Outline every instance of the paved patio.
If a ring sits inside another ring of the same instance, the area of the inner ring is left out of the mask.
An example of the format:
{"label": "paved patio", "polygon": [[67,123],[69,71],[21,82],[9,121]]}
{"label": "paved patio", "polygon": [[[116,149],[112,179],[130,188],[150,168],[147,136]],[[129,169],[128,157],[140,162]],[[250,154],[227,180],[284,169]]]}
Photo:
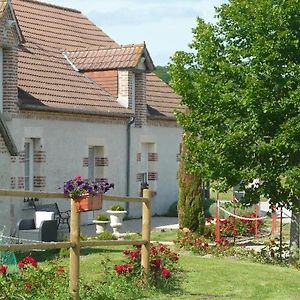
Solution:
{"label": "paved patio", "polygon": [[[152,217],[151,220],[151,230],[154,231],[158,231],[168,229],[178,229],[178,218],[174,217]],[[141,219],[136,219],[124,220],[123,226],[121,227],[120,232],[123,233],[141,233],[142,229],[142,219],[140,218]],[[92,236],[96,235],[96,228],[95,224],[90,224],[92,225],[85,225],[81,226],[81,233],[86,236]],[[110,227],[109,226],[109,230],[112,231]]]}

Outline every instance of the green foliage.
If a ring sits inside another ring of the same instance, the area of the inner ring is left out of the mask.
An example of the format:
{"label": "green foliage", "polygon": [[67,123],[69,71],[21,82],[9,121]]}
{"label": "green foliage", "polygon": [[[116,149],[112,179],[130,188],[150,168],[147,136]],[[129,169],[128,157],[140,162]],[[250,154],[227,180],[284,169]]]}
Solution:
{"label": "green foliage", "polygon": [[[201,194],[202,181],[199,175],[192,174],[188,174],[185,167],[185,160],[181,160],[180,164],[179,177],[179,191],[178,210],[179,224],[180,228],[187,228],[192,231],[202,234],[204,229],[205,223],[204,211],[203,210]],[[185,148],[183,145],[183,151],[185,154]],[[185,142],[185,139],[182,141]]]}
{"label": "green foliage", "polygon": [[96,216],[96,220],[99,221],[109,221],[109,217],[105,214],[99,214]]}
{"label": "green foliage", "polygon": [[108,231],[104,231],[100,233],[95,236],[90,238],[90,239],[101,240],[117,240],[117,237],[115,235]]}
{"label": "green foliage", "polygon": [[[150,261],[149,284],[148,282],[149,287],[155,287],[161,289],[167,290],[175,287],[179,285],[179,270],[177,265],[179,258],[179,254],[175,252],[171,251],[171,249],[165,245],[161,244],[151,244],[150,251]],[[119,278],[124,278],[133,285],[142,286],[143,284],[143,269],[141,263],[141,247],[136,247],[132,250],[128,249],[122,251],[126,258],[123,264],[115,265],[114,269],[117,275],[115,281],[119,281]]]}
{"label": "green foliage", "polygon": [[113,205],[110,209],[113,211],[125,211],[124,207],[120,205]]}
{"label": "green foliage", "polygon": [[[198,174],[206,181],[210,182],[220,191],[225,191],[238,183],[246,193],[245,200],[249,203],[256,203],[262,195],[271,201],[287,207],[299,201],[300,189],[300,103],[299,99],[300,95],[300,21],[299,16],[300,2],[295,0],[287,1],[255,0],[232,0],[217,9],[218,21],[216,25],[207,24],[201,19],[197,19],[197,26],[193,30],[193,40],[191,44],[192,53],[176,52],[170,65],[171,83],[176,92],[182,96],[182,104],[188,109],[177,113],[178,121],[186,133],[186,142],[189,154],[186,158],[189,170]],[[256,189],[249,184],[256,178],[260,178],[260,184]]]}
{"label": "green foliage", "polygon": [[34,266],[29,263],[17,272],[1,275],[0,276],[0,291],[1,289],[0,299],[6,300],[21,299],[33,299],[37,300],[46,299],[53,299],[58,300],[69,299],[68,277],[64,270],[60,265],[58,261],[53,261],[47,265],[47,267]]}
{"label": "green foliage", "polygon": [[170,80],[170,76],[168,72],[168,66],[156,66],[154,72],[158,77],[168,84]]}

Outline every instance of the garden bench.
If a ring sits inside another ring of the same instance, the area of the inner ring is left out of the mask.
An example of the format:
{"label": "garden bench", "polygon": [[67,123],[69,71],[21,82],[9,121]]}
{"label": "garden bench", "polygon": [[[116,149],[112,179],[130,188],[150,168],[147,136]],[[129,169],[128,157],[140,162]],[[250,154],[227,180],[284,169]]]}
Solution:
{"label": "garden bench", "polygon": [[70,232],[70,222],[69,224],[70,216],[70,210],[64,211],[60,211],[57,203],[55,202],[56,203],[48,204],[38,204],[34,203],[34,207],[35,211],[43,211],[54,212],[55,218],[57,221],[57,226],[58,228],[60,224],[67,224],[69,232]]}

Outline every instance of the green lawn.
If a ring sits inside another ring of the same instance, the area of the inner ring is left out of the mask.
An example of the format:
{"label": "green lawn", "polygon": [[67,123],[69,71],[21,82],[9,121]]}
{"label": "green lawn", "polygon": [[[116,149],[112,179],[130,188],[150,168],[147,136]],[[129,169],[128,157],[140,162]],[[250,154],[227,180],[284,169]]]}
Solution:
{"label": "green lawn", "polygon": [[[172,297],[172,299],[207,299],[211,298],[218,299],[273,299],[299,299],[300,291],[299,281],[300,279],[300,272],[294,269],[291,269],[268,265],[264,265],[243,261],[236,261],[231,259],[221,258],[209,258],[193,256],[186,256],[181,258],[181,263],[186,275],[185,281],[183,283],[183,295],[176,297]],[[158,299],[166,299],[169,297],[161,297]]]}
{"label": "green lawn", "polygon": [[[183,275],[182,290],[173,294],[156,294],[148,299],[192,299],[270,299],[274,300],[279,299],[299,300],[300,290],[300,272],[296,269],[252,263],[247,261],[240,261],[228,258],[203,257],[184,252],[181,256],[180,262],[180,266],[183,270]],[[95,279],[99,276],[103,275],[103,266],[101,263],[104,257],[110,259],[112,265],[119,262],[122,256],[118,249],[106,249],[105,252],[92,254],[83,256],[81,262],[81,268],[82,276],[89,280]]]}
{"label": "green lawn", "polygon": [[[179,264],[183,271],[183,277],[181,289],[170,294],[164,294],[160,292],[152,293],[147,299],[171,300],[184,299],[188,300],[205,299],[268,299],[272,300],[281,299],[296,300],[300,299],[300,271],[290,268],[255,263],[228,258],[202,257],[186,252],[182,252]],[[102,248],[84,249],[81,258],[81,277],[86,280],[92,281],[104,276],[105,267],[109,266],[112,267],[123,259],[122,250],[125,247],[110,247],[108,248]],[[63,260],[62,265],[68,266],[68,258]],[[41,259],[43,255],[39,255]]]}
{"label": "green lawn", "polygon": [[168,230],[164,231],[161,231],[151,232],[151,240],[154,241],[173,241],[177,239],[177,230]]}

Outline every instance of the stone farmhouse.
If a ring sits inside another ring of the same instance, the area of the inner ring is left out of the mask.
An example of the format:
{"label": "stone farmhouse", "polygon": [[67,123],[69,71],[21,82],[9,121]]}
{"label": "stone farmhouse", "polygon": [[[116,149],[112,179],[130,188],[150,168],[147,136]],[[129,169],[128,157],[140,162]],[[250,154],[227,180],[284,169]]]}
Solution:
{"label": "stone farmhouse", "polygon": [[[171,88],[153,73],[154,65],[145,43],[130,45],[119,45],[77,10],[61,7],[32,0],[0,0],[0,179],[0,189],[45,191],[57,193],[65,181],[77,175],[98,181],[105,180],[115,183],[115,189],[109,194],[139,196],[142,183],[146,182],[155,193],[153,200],[153,214],[164,214],[172,203],[177,200],[177,174],[179,146],[182,132],[177,124],[173,113],[180,101]],[[0,216],[1,224],[15,225],[18,219],[31,213],[27,203],[1,198],[0,203]],[[130,216],[137,217],[141,212],[137,204],[126,204]],[[95,212],[83,213],[82,223],[89,223],[94,217]],[[62,208],[68,208],[69,201],[57,201]],[[40,203],[46,203],[51,200],[39,199]],[[104,210],[111,204],[105,203]]]}

